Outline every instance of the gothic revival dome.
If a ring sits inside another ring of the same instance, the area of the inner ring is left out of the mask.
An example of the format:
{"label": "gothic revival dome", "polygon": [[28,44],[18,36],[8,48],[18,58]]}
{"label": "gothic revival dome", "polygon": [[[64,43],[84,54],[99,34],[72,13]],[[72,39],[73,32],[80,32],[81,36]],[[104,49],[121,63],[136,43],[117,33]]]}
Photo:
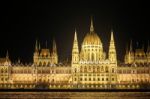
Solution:
{"label": "gothic revival dome", "polygon": [[84,61],[98,61],[102,59],[105,59],[105,55],[106,56],[104,52],[103,51],[103,46],[101,41],[99,37],[95,31],[94,32],[93,21],[91,20],[90,32],[86,34],[86,35],[83,41],[80,54],[80,59]]}
{"label": "gothic revival dome", "polygon": [[85,45],[101,45],[102,44],[100,39],[98,35],[93,31],[92,30],[89,34],[88,32],[83,41],[84,46]]}

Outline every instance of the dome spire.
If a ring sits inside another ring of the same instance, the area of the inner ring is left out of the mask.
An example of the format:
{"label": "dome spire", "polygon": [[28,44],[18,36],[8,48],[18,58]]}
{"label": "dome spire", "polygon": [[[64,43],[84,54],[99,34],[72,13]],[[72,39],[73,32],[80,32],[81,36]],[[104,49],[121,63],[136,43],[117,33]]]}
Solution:
{"label": "dome spire", "polygon": [[91,16],[91,21],[90,32],[93,32],[94,31],[93,22],[93,18]]}
{"label": "dome spire", "polygon": [[130,40],[130,51],[132,52],[133,51],[132,44],[132,40]]}

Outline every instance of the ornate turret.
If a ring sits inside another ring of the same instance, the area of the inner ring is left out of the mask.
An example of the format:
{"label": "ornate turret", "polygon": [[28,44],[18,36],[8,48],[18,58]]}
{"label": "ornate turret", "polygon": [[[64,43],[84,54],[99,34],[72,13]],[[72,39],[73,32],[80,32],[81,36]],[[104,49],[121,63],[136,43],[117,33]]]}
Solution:
{"label": "ornate turret", "polygon": [[78,43],[76,29],[75,31],[73,44],[72,55],[72,59],[71,63],[73,76],[72,80],[73,78],[73,83],[76,84],[78,83],[78,79],[80,78],[78,78],[79,66],[78,68],[79,64],[79,54]]}
{"label": "ornate turret", "polygon": [[127,65],[128,62],[128,58],[129,54],[128,44],[127,43],[126,49],[125,58],[124,56],[124,61]]}
{"label": "ornate turret", "polygon": [[38,41],[36,39],[35,50],[36,51],[38,51]]}
{"label": "ornate turret", "polygon": [[55,40],[53,38],[53,42],[52,55],[52,62],[53,64],[57,64],[58,62],[58,57],[56,44]]}
{"label": "ornate turret", "polygon": [[39,45],[38,48],[40,52],[41,49],[40,43],[39,41]]}
{"label": "ornate turret", "polygon": [[130,64],[134,62],[134,54],[133,49],[132,45],[133,47],[132,43],[132,39],[130,42],[130,47],[129,54],[128,58],[129,56],[128,63]]}
{"label": "ornate turret", "polygon": [[76,30],[75,29],[74,39],[72,53],[72,66],[78,64],[79,60],[79,54],[78,43]]}
{"label": "ornate turret", "polygon": [[36,40],[35,46],[35,50],[33,58],[34,65],[35,63],[36,65],[38,60],[39,54],[38,41]]}
{"label": "ornate turret", "polygon": [[109,60],[112,62],[116,63],[117,62],[117,58],[115,45],[113,33],[113,30],[111,30],[111,36],[109,50]]}

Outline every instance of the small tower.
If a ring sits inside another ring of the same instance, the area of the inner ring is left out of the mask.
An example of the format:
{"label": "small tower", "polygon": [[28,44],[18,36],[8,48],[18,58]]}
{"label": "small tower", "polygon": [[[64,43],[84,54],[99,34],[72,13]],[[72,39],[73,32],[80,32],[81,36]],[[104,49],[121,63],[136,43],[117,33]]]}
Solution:
{"label": "small tower", "polygon": [[130,48],[128,58],[128,63],[130,64],[134,62],[134,54],[133,49],[132,45],[133,47],[132,43],[132,39],[130,42]]}
{"label": "small tower", "polygon": [[56,42],[53,38],[53,42],[52,55],[52,61],[50,61],[54,64],[58,64],[58,56],[57,51]]}
{"label": "small tower", "polygon": [[72,53],[72,66],[76,65],[77,63],[78,65],[79,59],[79,54],[78,43],[76,30],[75,29],[74,39]]}
{"label": "small tower", "polygon": [[72,65],[72,75],[73,73],[72,78],[73,82],[75,85],[76,86],[78,82],[79,78],[78,75],[79,69],[78,65],[79,67],[79,54],[78,43],[76,29],[75,31],[73,44],[72,55],[71,67]]}
{"label": "small tower", "polygon": [[129,50],[128,49],[128,45],[127,43],[126,50],[126,51],[124,59],[125,64],[129,63],[128,62]]}
{"label": "small tower", "polygon": [[38,41],[36,39],[35,49],[33,58],[34,64],[37,64],[39,55],[39,54]]}
{"label": "small tower", "polygon": [[117,63],[117,58],[115,45],[113,33],[113,30],[111,30],[111,36],[109,50],[109,60],[114,63]]}
{"label": "small tower", "polygon": [[109,48],[109,52],[108,57],[110,61],[110,64],[109,69],[113,75],[110,76],[110,80],[111,78],[110,82],[113,84],[115,84],[117,81],[117,57],[115,45],[113,33],[113,30],[111,30],[111,36]]}

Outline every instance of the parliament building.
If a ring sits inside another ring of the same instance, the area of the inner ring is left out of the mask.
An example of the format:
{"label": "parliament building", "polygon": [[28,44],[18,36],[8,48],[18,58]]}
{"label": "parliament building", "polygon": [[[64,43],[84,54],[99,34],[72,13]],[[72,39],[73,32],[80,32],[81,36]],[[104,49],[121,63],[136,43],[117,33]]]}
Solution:
{"label": "parliament building", "polygon": [[124,58],[124,62],[120,63],[117,62],[117,57],[116,46],[114,37],[113,30],[110,31],[110,38],[108,46],[108,53],[106,53],[103,47],[103,44],[100,38],[94,29],[93,22],[91,18],[91,23],[89,31],[84,38],[79,51],[77,32],[75,29],[73,44],[72,53],[72,58],[70,63],[63,63],[59,62],[58,58],[59,56],[57,52],[57,48],[55,40],[53,40],[53,46],[51,50],[47,48],[43,49],[40,47],[40,43],[36,40],[35,46],[35,50],[33,54],[33,64],[24,64],[19,61],[16,64],[12,63],[7,52],[6,57],[0,59],[0,89],[31,89],[37,88],[60,89],[112,89],[110,88],[117,89],[132,89],[147,88],[150,84],[150,48],[149,44],[145,52],[144,48],[140,48],[133,50],[132,40],[128,49],[126,49],[126,53]]}

